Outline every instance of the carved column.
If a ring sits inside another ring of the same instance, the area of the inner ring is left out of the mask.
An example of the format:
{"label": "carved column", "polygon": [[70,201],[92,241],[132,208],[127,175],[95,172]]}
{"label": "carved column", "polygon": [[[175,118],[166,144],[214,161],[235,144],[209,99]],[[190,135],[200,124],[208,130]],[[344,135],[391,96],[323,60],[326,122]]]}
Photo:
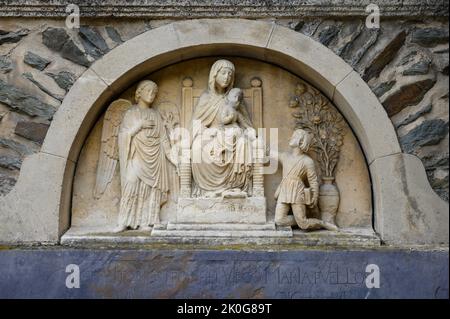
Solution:
{"label": "carved column", "polygon": [[[255,150],[254,154],[255,158],[253,166],[253,196],[258,197],[264,197],[264,190],[263,165],[265,144],[264,141],[264,137],[261,133],[263,132],[261,131],[257,133],[259,134],[258,139],[255,141],[253,146]],[[256,130],[263,128],[262,113],[263,104],[262,99],[263,99],[262,92],[262,81],[256,77],[251,80],[251,87],[249,90],[248,88],[251,101],[251,105],[252,121],[255,126]]]}
{"label": "carved column", "polygon": [[182,157],[180,167],[180,192],[179,196],[185,198],[191,197],[191,167],[190,158],[186,156],[185,155],[184,153],[190,152],[190,149],[183,149],[182,152]]}
{"label": "carved column", "polygon": [[[180,177],[180,192],[179,196],[185,198],[191,197],[191,165],[190,144],[191,137],[189,131],[184,131],[186,136],[182,136],[181,149]],[[182,81],[182,107],[181,112],[182,114],[181,119],[183,128],[188,129],[190,126],[191,118],[193,110],[193,82],[191,78],[187,77]]]}
{"label": "carved column", "polygon": [[255,153],[255,159],[253,165],[253,196],[258,197],[264,197],[264,180],[263,176],[264,144],[262,136],[261,136],[255,141],[254,146],[255,150],[254,155]]}

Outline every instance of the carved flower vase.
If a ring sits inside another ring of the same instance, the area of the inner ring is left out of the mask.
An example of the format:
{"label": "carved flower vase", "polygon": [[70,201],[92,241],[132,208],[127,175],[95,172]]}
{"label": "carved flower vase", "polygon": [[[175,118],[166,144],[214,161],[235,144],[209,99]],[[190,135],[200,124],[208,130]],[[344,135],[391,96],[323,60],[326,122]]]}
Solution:
{"label": "carved flower vase", "polygon": [[323,184],[319,187],[319,206],[322,220],[336,225],[335,220],[339,205],[340,197],[339,191],[337,187],[334,182],[334,177],[322,177]]}

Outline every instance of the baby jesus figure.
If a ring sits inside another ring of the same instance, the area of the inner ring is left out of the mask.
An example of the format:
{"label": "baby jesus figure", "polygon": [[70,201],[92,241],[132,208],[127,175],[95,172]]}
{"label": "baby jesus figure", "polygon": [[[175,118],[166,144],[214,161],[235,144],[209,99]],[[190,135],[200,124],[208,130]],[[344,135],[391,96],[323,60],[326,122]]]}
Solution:
{"label": "baby jesus figure", "polygon": [[238,123],[238,119],[239,113],[238,109],[243,97],[243,93],[241,89],[237,88],[232,88],[226,97],[226,101],[218,115],[220,125],[216,132],[218,138],[214,148],[214,154],[218,161],[219,157],[221,162],[227,162],[231,160],[230,156],[234,154],[233,150],[236,144],[236,140],[240,139],[242,130]]}
{"label": "baby jesus figure", "polygon": [[225,130],[225,135],[229,137],[238,138],[244,135],[248,137],[250,141],[254,141],[256,138],[256,133],[253,127],[248,124],[245,120],[242,120],[242,115],[238,108],[242,105],[243,95],[243,91],[239,88],[233,88],[228,92],[226,103],[219,117],[222,126]]}
{"label": "baby jesus figure", "polygon": [[218,113],[219,126],[216,132],[216,137],[212,155],[213,155],[216,162],[227,163],[233,165],[233,173],[229,181],[229,187],[226,191],[222,192],[222,197],[237,198],[247,197],[247,193],[235,185],[241,185],[239,177],[242,176],[241,172],[245,163],[251,163],[250,159],[252,152],[252,143],[256,138],[255,130],[244,120],[240,109],[243,101],[243,90],[236,88],[232,88],[227,94],[225,102],[222,106],[222,108]]}
{"label": "baby jesus figure", "polygon": [[239,115],[238,108],[242,100],[243,96],[243,91],[238,88],[234,88],[230,90],[227,96],[227,101],[220,115],[221,124],[228,128],[229,127],[239,127],[238,123],[237,123],[239,119]]}

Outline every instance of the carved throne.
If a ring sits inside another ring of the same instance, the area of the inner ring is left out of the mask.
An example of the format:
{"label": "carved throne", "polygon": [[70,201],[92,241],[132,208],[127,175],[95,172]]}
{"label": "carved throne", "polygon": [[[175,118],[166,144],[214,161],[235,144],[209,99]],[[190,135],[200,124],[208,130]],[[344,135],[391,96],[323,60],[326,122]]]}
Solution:
{"label": "carved throne", "polygon": [[[257,152],[257,157],[252,169],[252,195],[244,198],[197,198],[192,196],[192,175],[190,159],[190,143],[184,143],[182,150],[183,159],[180,165],[180,189],[177,208],[177,217],[175,221],[170,221],[165,230],[154,230],[152,234],[157,236],[196,237],[285,237],[292,236],[292,230],[277,230],[274,223],[267,220],[266,198],[264,197],[263,156],[264,143],[260,139],[256,142]],[[244,95],[244,101],[256,130],[263,127],[263,106],[262,81],[254,77],[250,82],[250,87],[243,89]],[[192,78],[186,78],[182,81],[180,126],[188,129],[191,125],[193,111],[204,89],[195,88]]]}
{"label": "carved throne", "polygon": [[[262,95],[262,84],[261,80],[257,78],[253,78],[250,83],[251,87],[243,90],[245,103],[249,108],[250,115],[256,130],[259,128],[263,128],[262,111],[263,106]],[[191,124],[193,111],[195,106],[204,90],[202,89],[197,89],[193,87],[193,80],[190,78],[185,78],[182,83],[182,95],[181,118],[181,126],[185,128],[189,128]],[[191,165],[189,161],[184,161],[180,168],[180,196],[188,198],[191,197],[192,188],[191,187],[192,183],[191,176]],[[262,161],[257,161],[253,168],[253,196],[258,197],[264,197],[264,193],[262,169]],[[189,150],[185,150],[187,155]]]}

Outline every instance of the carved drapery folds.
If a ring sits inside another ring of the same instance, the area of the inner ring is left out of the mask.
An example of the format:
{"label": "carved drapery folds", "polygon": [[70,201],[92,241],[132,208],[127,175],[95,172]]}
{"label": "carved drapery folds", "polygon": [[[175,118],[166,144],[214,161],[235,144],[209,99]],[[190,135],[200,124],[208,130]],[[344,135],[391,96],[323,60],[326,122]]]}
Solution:
{"label": "carved drapery folds", "polygon": [[[157,90],[155,82],[146,80],[139,83],[135,92],[136,105],[125,99],[116,100],[109,106],[104,118],[96,183],[94,194],[97,199],[102,195],[113,177],[120,161],[121,192],[118,231],[129,229],[149,229],[155,236],[198,236],[200,231],[222,231],[226,229],[239,236],[261,236],[261,231],[270,231],[266,235],[278,237],[291,236],[292,232],[289,226],[297,225],[303,229],[325,228],[336,231],[335,217],[339,204],[339,192],[333,182],[344,134],[343,118],[319,91],[303,82],[299,83],[290,102],[290,107],[295,108],[296,128],[294,136],[300,131],[308,142],[303,155],[285,155],[279,154],[279,160],[283,166],[283,175],[288,175],[289,167],[296,162],[303,163],[305,158],[318,163],[299,171],[301,176],[288,176],[288,180],[296,180],[302,187],[290,188],[289,183],[283,180],[280,185],[282,192],[281,201],[275,210],[293,223],[278,222],[276,213],[274,222],[268,219],[266,197],[264,190],[264,167],[266,143],[263,128],[263,81],[255,76],[249,80],[248,86],[242,89],[234,86],[235,70],[234,64],[227,60],[217,60],[210,69],[206,88],[198,88],[191,77],[185,77],[180,84],[180,106],[164,97],[152,106]],[[159,216],[161,207],[170,201],[176,212],[176,218],[161,220]],[[306,212],[318,206],[323,219],[308,219]],[[294,223],[291,215],[286,216],[299,205],[303,205]],[[313,180],[317,180],[312,199],[307,196]],[[321,178],[311,180],[302,178],[312,174]],[[305,155],[310,150],[315,153],[314,160]],[[145,83],[153,83],[147,91],[143,89]],[[297,151],[298,145],[288,144]],[[294,202],[283,202],[290,197]],[[248,226],[251,232],[243,231]]]}

